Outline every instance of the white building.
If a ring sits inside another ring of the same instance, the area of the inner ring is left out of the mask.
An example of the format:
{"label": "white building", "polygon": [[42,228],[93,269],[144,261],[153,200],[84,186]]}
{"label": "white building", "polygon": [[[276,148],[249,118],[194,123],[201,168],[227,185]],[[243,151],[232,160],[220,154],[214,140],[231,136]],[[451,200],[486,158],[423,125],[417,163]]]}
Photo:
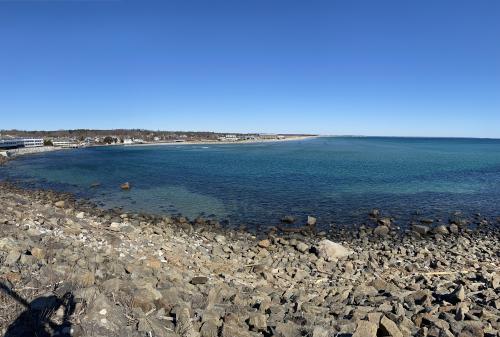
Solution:
{"label": "white building", "polygon": [[0,148],[12,148],[33,147],[38,147],[43,146],[44,142],[43,143],[43,139],[31,138],[8,138],[6,139],[0,139]]}
{"label": "white building", "polygon": [[57,139],[52,141],[53,145],[53,146],[57,147],[68,148],[75,148],[79,147],[78,143],[74,140],[70,139]]}
{"label": "white building", "polygon": [[23,139],[24,145],[24,147],[40,147],[44,145],[44,143],[43,139],[35,138],[25,138]]}
{"label": "white building", "polygon": [[219,141],[237,141],[240,139],[235,135],[231,134],[227,134],[227,135],[218,138]]}

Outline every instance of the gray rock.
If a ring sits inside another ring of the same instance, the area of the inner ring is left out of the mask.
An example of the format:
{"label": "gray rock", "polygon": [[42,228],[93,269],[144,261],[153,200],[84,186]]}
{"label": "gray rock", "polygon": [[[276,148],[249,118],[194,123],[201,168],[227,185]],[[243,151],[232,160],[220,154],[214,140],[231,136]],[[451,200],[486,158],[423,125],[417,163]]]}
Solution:
{"label": "gray rock", "polygon": [[386,225],[383,225],[376,227],[373,232],[375,235],[384,236],[388,235],[390,231],[389,227],[385,226]]}
{"label": "gray rock", "polygon": [[399,337],[403,337],[403,335],[399,329],[396,323],[389,319],[385,316],[383,316],[380,322],[380,328],[382,331],[382,335],[384,336]]}
{"label": "gray rock", "polygon": [[296,246],[296,248],[299,252],[303,253],[309,250],[309,245],[308,245],[303,242],[298,242]]}
{"label": "gray rock", "polygon": [[255,313],[250,316],[249,321],[249,325],[253,330],[258,331],[266,331],[267,329],[267,318],[265,314],[259,313]]}
{"label": "gray rock", "polygon": [[428,226],[424,225],[413,225],[412,228],[413,231],[421,235],[426,235],[430,230],[430,228]]}
{"label": "gray rock", "polygon": [[309,216],[307,218],[307,225],[310,226],[315,226],[317,221],[317,219],[315,217]]}
{"label": "gray rock", "polygon": [[12,266],[16,264],[20,259],[21,258],[21,254],[19,251],[15,250],[11,250],[8,254],[4,262],[4,264],[8,266]]}
{"label": "gray rock", "polygon": [[352,337],[375,337],[377,336],[378,324],[368,321],[358,321],[356,329]]}
{"label": "gray rock", "polygon": [[333,261],[337,259],[344,258],[352,254],[352,251],[339,244],[326,239],[322,240],[317,246],[318,256],[323,258],[326,261]]}

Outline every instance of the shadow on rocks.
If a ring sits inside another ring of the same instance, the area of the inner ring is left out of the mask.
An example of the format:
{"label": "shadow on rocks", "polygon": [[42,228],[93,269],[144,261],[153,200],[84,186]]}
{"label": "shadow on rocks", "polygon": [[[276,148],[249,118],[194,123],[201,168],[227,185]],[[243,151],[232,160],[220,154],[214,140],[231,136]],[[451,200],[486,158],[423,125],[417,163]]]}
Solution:
{"label": "shadow on rocks", "polygon": [[72,293],[68,292],[61,297],[58,297],[52,293],[45,295],[39,297],[30,302],[27,301],[3,283],[0,281],[0,290],[4,292],[16,301],[25,307],[25,309],[8,328],[4,337],[26,337],[30,336],[43,337],[51,337],[53,336],[66,337],[71,337],[71,324],[69,320],[75,309],[75,302]]}

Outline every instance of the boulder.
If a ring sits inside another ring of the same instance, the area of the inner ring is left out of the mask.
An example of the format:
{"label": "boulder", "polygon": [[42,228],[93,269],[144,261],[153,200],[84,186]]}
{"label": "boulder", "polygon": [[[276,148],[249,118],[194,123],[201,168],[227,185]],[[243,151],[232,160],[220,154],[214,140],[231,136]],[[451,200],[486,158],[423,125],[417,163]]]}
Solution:
{"label": "boulder", "polygon": [[384,236],[388,235],[390,231],[389,227],[384,225],[382,225],[377,227],[376,227],[373,232],[375,235]]}
{"label": "boulder", "polygon": [[380,210],[378,209],[372,209],[369,214],[370,217],[375,218],[379,217],[380,215]]}
{"label": "boulder", "polygon": [[413,225],[412,228],[413,231],[421,235],[426,235],[430,230],[430,228],[428,226],[424,225]]}
{"label": "boulder", "polygon": [[267,248],[269,247],[271,243],[270,241],[271,240],[266,239],[262,240],[258,242],[258,246],[262,248]]}
{"label": "boulder", "polygon": [[54,205],[59,208],[61,208],[65,207],[65,201],[63,200],[62,200],[55,202],[55,204]]}
{"label": "boulder", "polygon": [[436,227],[433,230],[434,233],[436,234],[440,234],[444,235],[449,233],[449,232],[446,226],[444,225],[440,225]]}
{"label": "boulder", "polygon": [[307,218],[307,225],[310,226],[315,226],[317,221],[317,219],[315,217],[309,216]]}
{"label": "boulder", "polygon": [[252,330],[257,331],[266,331],[267,329],[267,318],[265,314],[260,313],[256,313],[252,315],[251,315],[249,319],[248,323]]}
{"label": "boulder", "polygon": [[286,215],[288,216],[284,216],[281,220],[281,222],[290,224],[294,223],[296,219],[294,219],[296,218],[290,215]]}
{"label": "boulder", "polygon": [[392,223],[391,219],[386,217],[384,218],[378,219],[378,224],[384,226],[390,227]]}
{"label": "boulder", "polygon": [[326,239],[320,241],[317,247],[318,255],[320,257],[327,261],[333,261],[337,259],[344,258],[348,256],[353,253],[352,251],[339,244]]}
{"label": "boulder", "polygon": [[391,320],[385,316],[383,316],[380,322],[380,328],[382,331],[382,336],[400,337],[404,337],[402,333],[399,329],[396,323]]}
{"label": "boulder", "polygon": [[309,245],[308,245],[303,242],[298,242],[296,246],[296,248],[299,252],[304,253],[310,249]]}

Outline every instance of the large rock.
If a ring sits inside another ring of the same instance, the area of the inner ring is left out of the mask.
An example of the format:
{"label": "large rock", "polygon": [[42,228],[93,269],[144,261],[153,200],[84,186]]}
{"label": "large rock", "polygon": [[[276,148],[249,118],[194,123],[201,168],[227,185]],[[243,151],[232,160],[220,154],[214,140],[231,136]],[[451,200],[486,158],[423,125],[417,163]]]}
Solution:
{"label": "large rock", "polygon": [[296,248],[299,252],[304,253],[310,249],[309,245],[308,245],[303,242],[298,242],[296,246]]}
{"label": "large rock", "polygon": [[377,336],[378,324],[368,321],[359,321],[357,325],[356,329],[352,337],[375,337]]}
{"label": "large rock", "polygon": [[309,216],[308,215],[307,221],[307,225],[310,226],[314,226],[316,225],[317,219],[315,217]]}
{"label": "large rock", "polygon": [[284,223],[286,223],[291,224],[295,222],[295,217],[291,216],[292,215],[289,215],[285,216],[280,220]]}
{"label": "large rock", "polygon": [[55,202],[55,204],[54,205],[59,208],[61,208],[65,207],[65,201],[63,200],[62,200]]}
{"label": "large rock", "polygon": [[91,301],[87,310],[85,318],[87,323],[90,325],[100,328],[99,330],[109,332],[109,335],[113,335],[118,331],[120,331],[122,327],[126,326],[126,317],[121,313],[116,305],[111,304],[105,296],[100,293],[96,298]]}
{"label": "large rock", "polygon": [[428,226],[424,225],[413,225],[412,228],[413,231],[421,235],[426,235],[430,230],[430,228]]}
{"label": "large rock", "polygon": [[378,219],[378,224],[384,226],[390,227],[392,223],[391,219],[386,217],[387,218],[384,218]]}
{"label": "large rock", "polygon": [[256,313],[249,317],[249,322],[248,322],[251,328],[256,331],[266,331],[267,329],[267,316],[261,313]]}
{"label": "large rock", "polygon": [[380,328],[382,331],[382,336],[401,337],[403,337],[403,335],[399,329],[396,323],[391,320],[385,316],[383,316],[380,322]]}
{"label": "large rock", "polygon": [[379,225],[381,226],[376,227],[373,232],[376,235],[382,236],[386,236],[388,235],[390,231],[389,227],[384,225]]}
{"label": "large rock", "polygon": [[327,261],[333,261],[337,259],[344,258],[352,254],[352,251],[339,244],[326,239],[320,241],[317,247],[318,255],[320,257]]}

